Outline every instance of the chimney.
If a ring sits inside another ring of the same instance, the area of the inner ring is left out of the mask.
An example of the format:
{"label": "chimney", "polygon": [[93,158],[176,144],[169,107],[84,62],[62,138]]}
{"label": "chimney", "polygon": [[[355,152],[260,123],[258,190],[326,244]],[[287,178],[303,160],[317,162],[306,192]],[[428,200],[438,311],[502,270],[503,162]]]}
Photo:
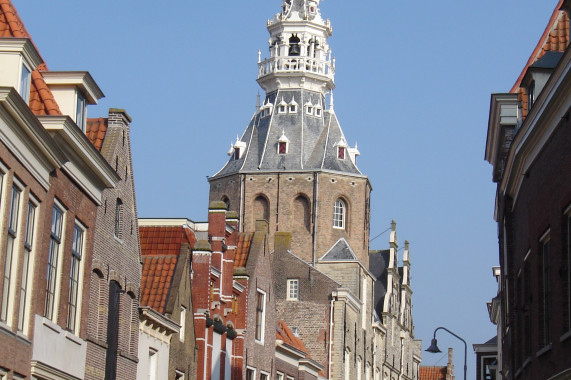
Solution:
{"label": "chimney", "polygon": [[290,251],[291,247],[292,234],[289,232],[276,232],[274,238],[274,248],[275,254],[285,253],[286,252]]}
{"label": "chimney", "polygon": [[453,353],[453,348],[448,348],[448,359],[446,376],[446,380],[453,380],[455,379],[454,374]]}

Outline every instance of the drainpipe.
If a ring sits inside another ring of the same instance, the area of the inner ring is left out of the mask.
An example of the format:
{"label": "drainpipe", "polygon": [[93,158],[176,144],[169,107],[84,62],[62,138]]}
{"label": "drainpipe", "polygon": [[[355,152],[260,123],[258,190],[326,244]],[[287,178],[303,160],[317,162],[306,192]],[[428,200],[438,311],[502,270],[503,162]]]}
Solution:
{"label": "drainpipe", "polygon": [[240,208],[239,212],[240,218],[239,228],[239,232],[243,232],[244,230],[244,206],[243,208],[244,202],[245,182],[245,176],[246,175],[242,174],[240,180]]}
{"label": "drainpipe", "polygon": [[317,233],[316,228],[318,216],[318,174],[316,171],[314,174],[314,209],[313,232],[313,243],[312,262],[312,266],[315,267],[316,265],[316,239]]}
{"label": "drainpipe", "polygon": [[334,300],[333,297],[330,303],[330,323],[329,334],[328,365],[328,378],[331,379],[331,371],[332,363],[331,359],[332,355],[333,339],[332,332],[333,334],[333,320],[334,304]]}

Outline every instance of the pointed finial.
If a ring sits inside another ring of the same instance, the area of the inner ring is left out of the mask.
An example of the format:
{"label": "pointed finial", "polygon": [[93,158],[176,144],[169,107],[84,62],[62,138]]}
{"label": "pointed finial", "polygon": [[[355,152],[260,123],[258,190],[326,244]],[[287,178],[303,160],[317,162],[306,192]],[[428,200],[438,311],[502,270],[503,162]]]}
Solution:
{"label": "pointed finial", "polygon": [[403,262],[408,263],[410,262],[409,243],[409,241],[407,240],[405,240],[405,244],[403,258]]}
{"label": "pointed finial", "polygon": [[333,91],[330,91],[330,102],[329,107],[332,112],[334,109],[334,98]]}
{"label": "pointed finial", "polygon": [[258,112],[260,108],[260,95],[259,90],[257,94],[256,108],[256,112]]}
{"label": "pointed finial", "polygon": [[396,231],[396,222],[397,221],[393,220],[391,222],[391,231],[394,231],[392,232]]}
{"label": "pointed finial", "polygon": [[261,51],[259,48],[258,53],[258,63],[262,62],[261,61]]}

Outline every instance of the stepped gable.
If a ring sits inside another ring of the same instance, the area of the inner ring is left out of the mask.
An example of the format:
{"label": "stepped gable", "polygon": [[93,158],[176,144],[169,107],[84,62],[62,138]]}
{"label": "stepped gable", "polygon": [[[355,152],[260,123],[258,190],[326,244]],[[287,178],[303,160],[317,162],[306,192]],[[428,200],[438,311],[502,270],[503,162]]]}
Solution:
{"label": "stepped gable", "polygon": [[175,270],[182,244],[187,244],[191,249],[197,240],[193,232],[188,229],[179,226],[173,227],[164,227],[147,226],[139,228],[143,264],[141,282],[141,306],[147,306],[152,308],[160,313],[164,313],[168,296],[170,291]]}
{"label": "stepped gable", "polygon": [[88,118],[86,125],[86,134],[88,138],[98,151],[101,151],[102,146],[106,135],[108,124],[108,119],[100,117],[101,118]]}
{"label": "stepped gable", "polygon": [[564,0],[559,0],[557,5],[543,33],[511,90],[510,93],[518,93],[518,100],[522,102],[522,109],[523,117],[526,117],[528,112],[528,98],[526,89],[520,86],[528,69],[550,52],[564,52],[570,41],[570,22],[568,14],[562,8]]}
{"label": "stepped gable", "polygon": [[344,238],[340,238],[318,261],[358,261],[356,256],[349,244]]}
{"label": "stepped gable", "polygon": [[[45,63],[39,65],[31,74],[30,94],[29,107],[35,115],[60,115],[62,114],[56,101],[51,91],[45,82],[41,74],[42,71],[49,71]],[[0,0],[0,38],[27,38],[31,40],[31,37],[26,29],[15,8],[10,0]]]}

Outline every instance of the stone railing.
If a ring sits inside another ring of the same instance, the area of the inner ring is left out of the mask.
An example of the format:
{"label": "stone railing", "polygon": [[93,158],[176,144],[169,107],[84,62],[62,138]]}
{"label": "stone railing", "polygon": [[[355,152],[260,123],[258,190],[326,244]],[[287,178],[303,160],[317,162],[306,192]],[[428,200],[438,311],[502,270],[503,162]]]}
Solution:
{"label": "stone railing", "polygon": [[319,74],[333,80],[335,71],[334,62],[320,60],[313,58],[297,56],[289,56],[287,57],[275,57],[269,58],[259,63],[258,79],[273,73],[285,73],[302,72]]}

